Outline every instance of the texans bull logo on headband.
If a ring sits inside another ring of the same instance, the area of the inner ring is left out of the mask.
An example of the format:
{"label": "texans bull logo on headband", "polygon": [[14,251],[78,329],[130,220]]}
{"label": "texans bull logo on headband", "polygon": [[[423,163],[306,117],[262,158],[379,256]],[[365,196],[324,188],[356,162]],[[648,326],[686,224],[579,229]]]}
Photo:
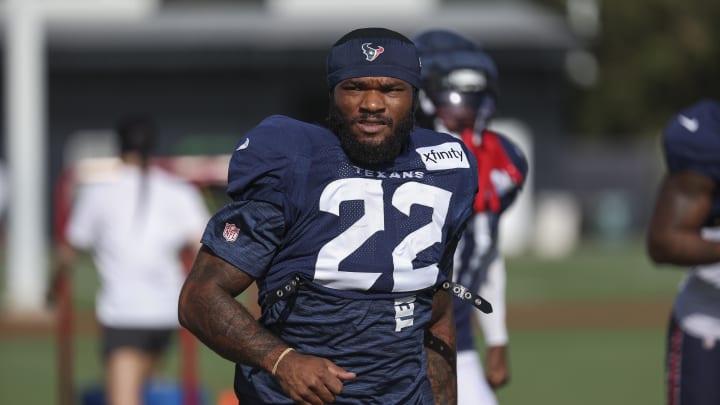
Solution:
{"label": "texans bull logo on headband", "polygon": [[378,48],[373,48],[371,47],[371,43],[363,43],[362,46],[363,53],[365,54],[367,62],[368,61],[374,61],[380,54],[384,52],[384,48],[381,46],[376,47]]}
{"label": "texans bull logo on headband", "polygon": [[416,88],[422,88],[420,63],[415,46],[410,40],[400,34],[384,29],[369,28],[355,30],[334,44],[328,55],[326,67],[327,71],[326,83],[329,89],[334,89],[337,84],[347,79],[361,77],[391,77],[405,81]]}

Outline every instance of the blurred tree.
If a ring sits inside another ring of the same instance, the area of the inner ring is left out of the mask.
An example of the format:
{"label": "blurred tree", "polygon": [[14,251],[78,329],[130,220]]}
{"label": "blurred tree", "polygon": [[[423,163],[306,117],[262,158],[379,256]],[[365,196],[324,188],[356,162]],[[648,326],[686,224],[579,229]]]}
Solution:
{"label": "blurred tree", "polygon": [[[654,136],[664,127],[671,115],[679,109],[703,97],[720,97],[720,48],[717,44],[720,37],[720,3],[697,0],[678,1],[674,0],[597,0],[600,12],[600,33],[588,45],[597,58],[599,66],[598,82],[590,89],[578,89],[575,95],[572,129],[575,133],[607,137]],[[564,14],[568,0],[534,0]]]}

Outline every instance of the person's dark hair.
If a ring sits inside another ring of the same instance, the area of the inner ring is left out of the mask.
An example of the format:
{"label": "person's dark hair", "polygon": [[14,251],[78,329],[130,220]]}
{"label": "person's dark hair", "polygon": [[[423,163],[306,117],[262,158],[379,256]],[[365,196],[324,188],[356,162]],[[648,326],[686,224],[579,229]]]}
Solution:
{"label": "person's dark hair", "polygon": [[142,158],[144,164],[146,164],[150,156],[154,151],[157,139],[157,129],[153,121],[148,117],[144,115],[133,115],[122,118],[118,121],[115,127],[119,146],[120,153],[123,154],[131,152],[138,153]]}
{"label": "person's dark hair", "polygon": [[116,123],[115,128],[121,156],[130,153],[135,153],[139,155],[141,159],[141,170],[137,208],[135,215],[135,221],[139,226],[145,223],[145,217],[150,184],[149,185],[148,173],[150,156],[154,151],[157,139],[157,129],[153,121],[147,115],[131,115],[121,119]]}

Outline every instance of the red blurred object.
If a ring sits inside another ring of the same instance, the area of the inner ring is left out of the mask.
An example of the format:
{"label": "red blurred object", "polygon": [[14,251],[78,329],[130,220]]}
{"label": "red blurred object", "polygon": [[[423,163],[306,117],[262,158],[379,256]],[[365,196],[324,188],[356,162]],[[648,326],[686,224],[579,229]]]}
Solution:
{"label": "red blurred object", "polygon": [[[201,393],[199,385],[197,361],[197,342],[195,336],[186,329],[181,327],[180,334],[180,363],[183,397],[183,405],[200,405],[201,401]],[[182,254],[182,259],[186,274],[189,273],[195,254],[195,252],[185,250]]]}
{"label": "red blurred object", "polygon": [[[58,273],[52,287],[57,307],[56,329],[58,372],[58,405],[75,405],[75,394],[73,376],[74,369],[73,364],[73,295],[72,283],[69,276],[65,273]],[[54,210],[55,217],[54,230],[54,237],[57,244],[65,240],[64,232],[70,215],[72,196],[72,191],[75,185],[73,168],[68,168],[61,173],[55,187]]]}
{"label": "red blurred object", "polygon": [[59,405],[74,405],[75,394],[74,390],[73,373],[74,369],[73,364],[73,321],[72,284],[67,276],[60,276],[56,281],[55,287],[56,291],[58,313],[57,316],[57,345],[58,365]]}

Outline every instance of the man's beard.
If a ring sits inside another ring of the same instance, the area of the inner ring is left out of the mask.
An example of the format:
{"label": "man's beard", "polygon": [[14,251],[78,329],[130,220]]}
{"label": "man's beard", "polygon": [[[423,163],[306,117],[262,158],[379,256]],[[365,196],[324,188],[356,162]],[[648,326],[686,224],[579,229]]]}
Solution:
{"label": "man's beard", "polygon": [[[337,135],[345,152],[351,161],[363,167],[372,168],[381,167],[390,163],[401,153],[406,144],[415,122],[412,108],[397,124],[390,118],[382,115],[365,113],[355,118],[346,120],[333,100],[331,99],[327,121],[328,127]],[[372,144],[360,141],[351,131],[351,127],[358,121],[369,119],[381,120],[392,129],[391,135],[377,144]]]}

